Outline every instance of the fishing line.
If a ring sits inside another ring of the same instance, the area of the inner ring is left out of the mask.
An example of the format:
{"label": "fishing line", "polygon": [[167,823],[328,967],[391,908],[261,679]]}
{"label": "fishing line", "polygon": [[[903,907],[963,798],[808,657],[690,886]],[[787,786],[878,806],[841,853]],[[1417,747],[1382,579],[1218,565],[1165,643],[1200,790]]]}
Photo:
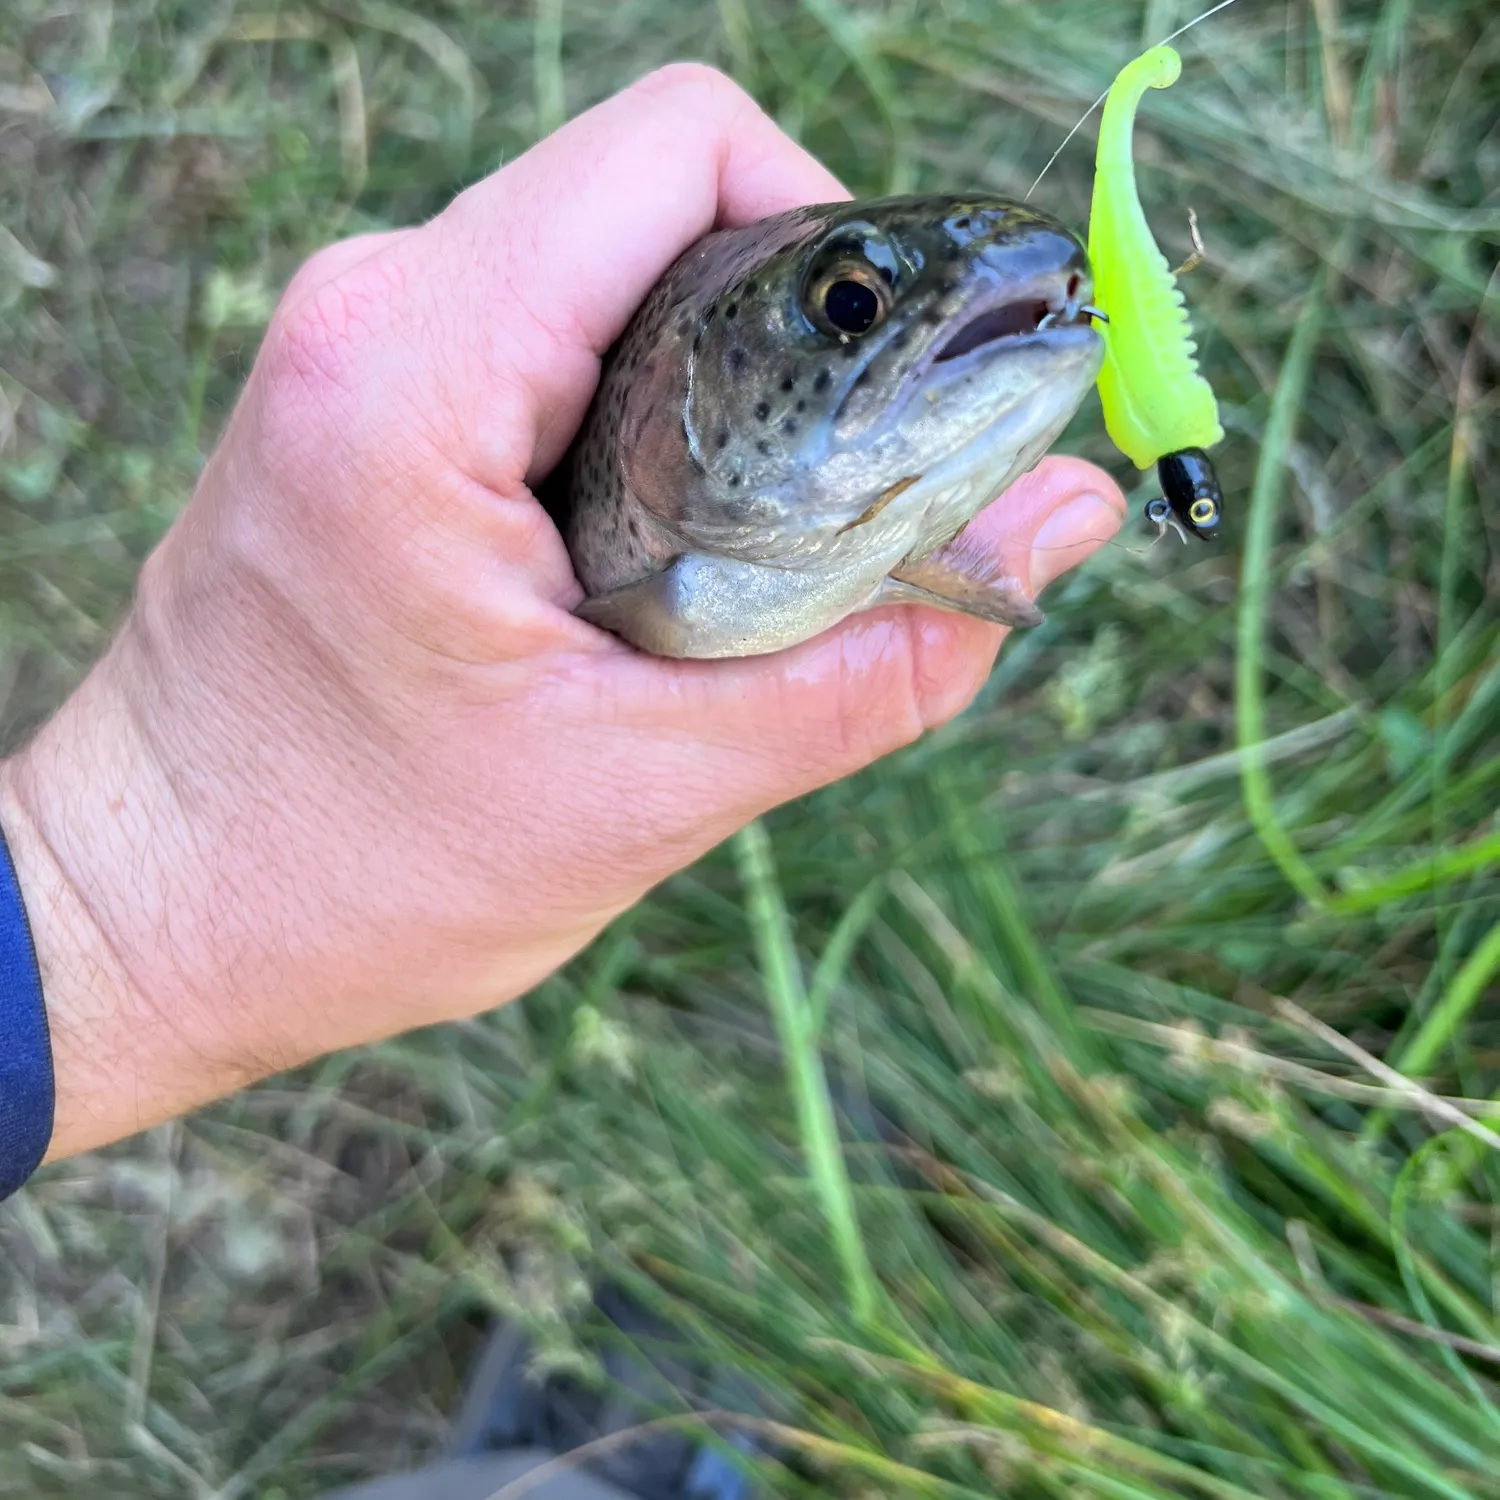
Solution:
{"label": "fishing line", "polygon": [[[1146,556],[1169,534],[1167,526],[1163,527],[1143,545],[1134,545],[1128,537],[1123,537],[1117,532],[1107,537],[1097,536],[1081,537],[1067,544],[1030,548],[1033,554],[1057,552],[1071,552],[1078,546],[1088,542],[1096,543],[1100,550],[1119,550],[1131,556]],[[1188,545],[1187,538],[1179,531],[1176,539],[1184,545]]]}
{"label": "fishing line", "polygon": [[[1094,102],[1070,130],[1048,160],[1028,190],[1023,201],[1029,201],[1034,192],[1070,142],[1091,116],[1107,99],[1109,92],[1107,88]],[[1234,4],[1237,0],[1220,0],[1217,4],[1184,24],[1156,45],[1168,45],[1201,23],[1211,18]]]}

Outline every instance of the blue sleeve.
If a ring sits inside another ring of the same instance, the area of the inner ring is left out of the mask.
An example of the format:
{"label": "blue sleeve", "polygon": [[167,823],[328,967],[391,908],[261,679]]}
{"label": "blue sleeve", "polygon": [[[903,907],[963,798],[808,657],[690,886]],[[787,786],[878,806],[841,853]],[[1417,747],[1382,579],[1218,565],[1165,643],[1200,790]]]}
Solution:
{"label": "blue sleeve", "polygon": [[35,1171],[46,1152],[52,1135],[54,1106],[53,1062],[39,968],[30,928],[10,852],[0,828],[0,1201],[17,1191]]}

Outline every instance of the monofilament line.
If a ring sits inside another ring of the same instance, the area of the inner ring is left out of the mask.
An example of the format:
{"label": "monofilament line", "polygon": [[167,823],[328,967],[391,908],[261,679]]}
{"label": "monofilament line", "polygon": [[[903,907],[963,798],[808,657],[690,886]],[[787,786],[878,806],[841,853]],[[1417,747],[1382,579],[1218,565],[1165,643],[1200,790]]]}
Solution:
{"label": "monofilament line", "polygon": [[[1023,201],[1028,201],[1037,187],[1060,156],[1069,143],[1090,117],[1108,98],[1107,88],[1073,126],[1053,153],[1029,188]],[[1154,45],[1167,45],[1193,28],[1234,4],[1237,0],[1220,0],[1217,4],[1189,21]]]}

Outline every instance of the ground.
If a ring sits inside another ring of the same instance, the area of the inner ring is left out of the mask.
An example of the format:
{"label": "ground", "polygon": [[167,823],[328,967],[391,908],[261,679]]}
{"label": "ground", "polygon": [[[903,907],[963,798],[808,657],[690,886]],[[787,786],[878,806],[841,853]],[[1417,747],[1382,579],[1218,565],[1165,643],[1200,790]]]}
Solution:
{"label": "ground", "polygon": [[[1143,195],[1168,255],[1185,258],[1193,207],[1209,256],[1182,284],[1225,415],[1226,537],[1191,549],[1133,528],[1049,598],[1050,624],[1011,643],[975,709],[904,755],[767,820],[768,835],[707,859],[622,921],[571,969],[507,1012],[335,1059],[96,1157],[55,1167],[0,1214],[0,1496],[294,1498],[422,1458],[438,1441],[479,1328],[497,1311],[527,1319],[549,1364],[589,1369],[589,1281],[622,1278],[759,1387],[761,1411],[783,1424],[776,1494],[1478,1498],[1500,1495],[1500,1160],[1470,1128],[1500,1085],[1497,572],[1494,273],[1500,236],[1500,29],[1486,0],[1243,0],[1183,38],[1184,80],[1147,104],[1138,143]],[[192,487],[281,287],[304,255],[339,234],[416,220],[565,117],[665,59],[696,56],[725,66],[858,191],[974,187],[1020,195],[1132,50],[1190,18],[1178,0],[718,0],[449,0],[440,4],[11,0],[0,20],[0,716],[12,744],[76,681],[124,608],[135,568]],[[1092,123],[1036,188],[1036,201],[1081,227],[1087,212]],[[1152,487],[1113,453],[1090,402],[1061,446],[1111,465],[1141,506]],[[821,1056],[843,1150],[817,1131]]]}

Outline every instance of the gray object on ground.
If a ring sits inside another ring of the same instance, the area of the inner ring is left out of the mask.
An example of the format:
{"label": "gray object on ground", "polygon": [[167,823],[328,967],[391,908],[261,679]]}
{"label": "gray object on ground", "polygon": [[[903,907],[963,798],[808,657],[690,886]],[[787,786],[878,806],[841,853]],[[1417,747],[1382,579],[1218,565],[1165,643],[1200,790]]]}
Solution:
{"label": "gray object on ground", "polygon": [[[339,1490],[326,1500],[492,1500],[512,1483],[555,1457],[545,1449],[528,1449],[488,1455],[474,1455],[448,1460],[414,1473],[385,1478]],[[628,1492],[574,1469],[566,1468],[525,1488],[525,1500],[634,1500]]]}
{"label": "gray object on ground", "polygon": [[[589,1389],[559,1373],[538,1381],[527,1376],[528,1343],[518,1325],[495,1327],[473,1372],[442,1455],[426,1469],[341,1488],[325,1500],[511,1500],[510,1487],[524,1500],[755,1500],[750,1474],[728,1453],[691,1432],[655,1430],[644,1414],[689,1399],[696,1407],[754,1409],[753,1397],[735,1377],[703,1367],[672,1328],[608,1285],[596,1293],[595,1310],[613,1336],[600,1351],[607,1380],[604,1389]],[[750,1433],[726,1432],[727,1445],[748,1455],[761,1449]]]}

